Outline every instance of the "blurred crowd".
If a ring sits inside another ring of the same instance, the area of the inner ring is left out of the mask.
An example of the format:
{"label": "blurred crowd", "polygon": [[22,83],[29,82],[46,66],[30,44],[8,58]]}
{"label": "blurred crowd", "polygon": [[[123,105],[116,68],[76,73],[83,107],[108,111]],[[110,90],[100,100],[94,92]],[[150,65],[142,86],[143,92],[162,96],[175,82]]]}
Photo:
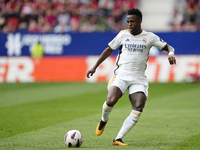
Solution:
{"label": "blurred crowd", "polygon": [[106,32],[110,31],[113,32],[117,32],[127,27],[126,22],[126,13],[129,8],[136,7],[138,6],[138,0],[0,0],[0,32],[6,33],[11,33],[17,30],[25,30],[30,33],[48,33],[81,32]]}
{"label": "blurred crowd", "polygon": [[[127,27],[126,20],[126,13],[128,9],[134,7],[138,7],[139,0],[0,0],[0,32],[6,33],[10,33],[19,30],[25,30],[31,33],[47,33],[82,32],[117,32]],[[200,31],[200,0],[174,0],[174,9],[171,23],[172,31]]]}
{"label": "blurred crowd", "polygon": [[172,24],[172,30],[175,31],[189,31],[191,32],[200,31],[200,0],[174,0],[174,8]]}

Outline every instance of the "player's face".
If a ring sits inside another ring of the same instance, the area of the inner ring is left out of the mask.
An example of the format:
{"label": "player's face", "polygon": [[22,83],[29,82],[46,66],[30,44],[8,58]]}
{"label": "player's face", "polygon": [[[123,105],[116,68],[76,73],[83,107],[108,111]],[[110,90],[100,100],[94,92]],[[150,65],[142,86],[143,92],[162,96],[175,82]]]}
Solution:
{"label": "player's face", "polygon": [[130,31],[131,34],[136,35],[140,33],[141,31],[141,19],[135,15],[127,15],[127,21],[128,27]]}

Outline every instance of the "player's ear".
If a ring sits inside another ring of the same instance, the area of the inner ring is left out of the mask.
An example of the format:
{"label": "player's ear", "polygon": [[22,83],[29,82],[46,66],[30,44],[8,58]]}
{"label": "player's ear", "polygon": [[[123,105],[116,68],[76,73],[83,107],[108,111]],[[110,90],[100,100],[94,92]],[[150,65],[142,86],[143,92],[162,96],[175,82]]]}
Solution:
{"label": "player's ear", "polygon": [[142,23],[142,19],[139,19],[139,23],[141,24]]}

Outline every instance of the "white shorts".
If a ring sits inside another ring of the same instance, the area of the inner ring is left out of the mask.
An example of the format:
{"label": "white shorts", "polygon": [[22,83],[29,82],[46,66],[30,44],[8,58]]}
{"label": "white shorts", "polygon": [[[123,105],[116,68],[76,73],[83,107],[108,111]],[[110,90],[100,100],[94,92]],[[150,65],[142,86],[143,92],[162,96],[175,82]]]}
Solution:
{"label": "white shorts", "polygon": [[108,90],[109,90],[111,86],[117,86],[122,92],[123,95],[125,93],[127,89],[129,90],[129,94],[131,94],[137,92],[145,92],[143,93],[147,96],[145,97],[148,97],[148,86],[149,88],[148,82],[147,80],[142,78],[134,79],[130,81],[129,80],[127,81],[123,79],[118,78],[116,74],[109,82],[108,85]]}

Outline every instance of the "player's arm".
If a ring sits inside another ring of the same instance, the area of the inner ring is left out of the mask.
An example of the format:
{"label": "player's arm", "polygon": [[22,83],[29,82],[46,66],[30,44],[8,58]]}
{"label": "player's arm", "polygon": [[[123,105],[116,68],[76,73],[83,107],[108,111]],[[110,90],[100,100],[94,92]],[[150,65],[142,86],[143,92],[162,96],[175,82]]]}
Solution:
{"label": "player's arm", "polygon": [[176,64],[176,59],[174,55],[174,53],[175,51],[173,47],[168,44],[166,44],[166,45],[162,50],[168,51],[168,58],[170,65]]}
{"label": "player's arm", "polygon": [[98,66],[109,56],[110,56],[110,54],[114,51],[109,47],[107,47],[102,53],[95,64],[91,69],[87,71],[86,75],[89,79],[90,77],[91,76],[95,73],[95,72]]}

